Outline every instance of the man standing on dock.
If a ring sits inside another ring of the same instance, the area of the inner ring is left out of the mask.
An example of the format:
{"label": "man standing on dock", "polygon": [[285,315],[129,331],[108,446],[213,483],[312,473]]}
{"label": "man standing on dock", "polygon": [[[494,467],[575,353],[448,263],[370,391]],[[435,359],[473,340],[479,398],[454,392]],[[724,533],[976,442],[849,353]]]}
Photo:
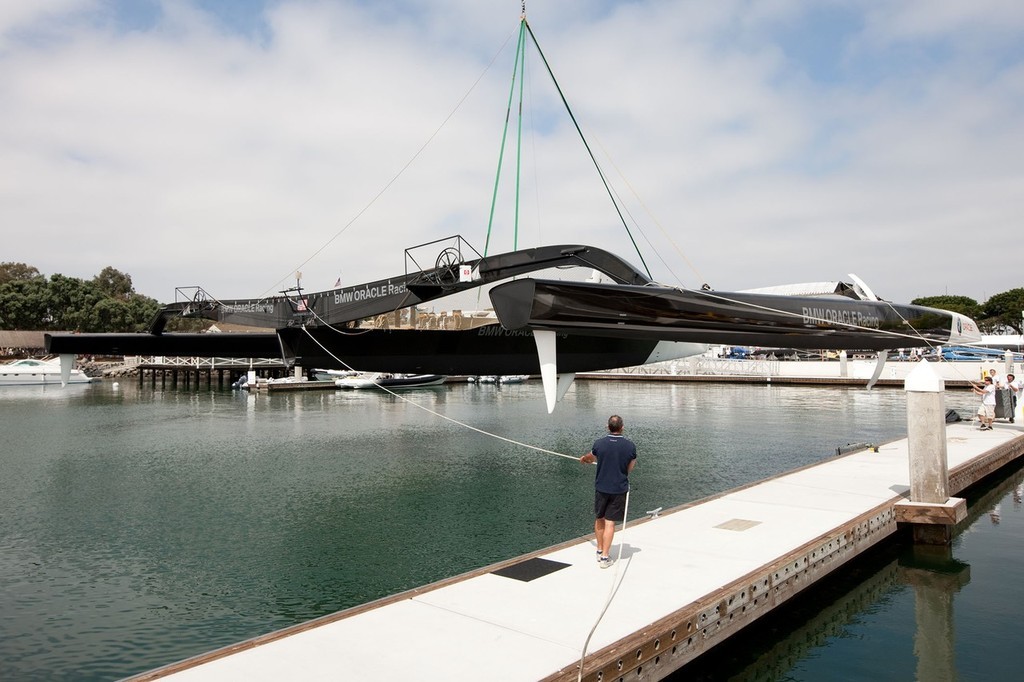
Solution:
{"label": "man standing on dock", "polygon": [[597,463],[595,482],[595,535],[597,543],[597,555],[599,566],[604,569],[611,565],[610,552],[616,523],[624,520],[626,503],[629,488],[628,475],[636,465],[636,448],[634,443],[623,435],[623,419],[617,415],[612,415],[608,420],[607,426],[609,433],[595,442],[590,452],[580,457],[582,463]]}

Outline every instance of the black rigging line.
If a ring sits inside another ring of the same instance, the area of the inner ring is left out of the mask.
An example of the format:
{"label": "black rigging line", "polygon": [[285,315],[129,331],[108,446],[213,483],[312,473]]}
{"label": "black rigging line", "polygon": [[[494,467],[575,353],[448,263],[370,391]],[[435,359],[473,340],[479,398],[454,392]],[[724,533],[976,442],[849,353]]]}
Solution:
{"label": "black rigging line", "polygon": [[526,28],[564,105],[566,110],[576,129],[599,175],[607,193],[620,219],[649,278],[654,279],[634,238],[596,158],[574,115],[564,94],[524,14],[522,21]]}

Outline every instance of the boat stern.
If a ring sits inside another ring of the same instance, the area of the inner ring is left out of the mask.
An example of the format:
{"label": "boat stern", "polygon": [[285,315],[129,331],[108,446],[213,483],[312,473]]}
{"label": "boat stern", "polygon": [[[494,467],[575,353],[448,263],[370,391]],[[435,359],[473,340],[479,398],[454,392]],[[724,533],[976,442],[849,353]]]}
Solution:
{"label": "boat stern", "polygon": [[977,344],[982,341],[982,336],[977,323],[972,319],[964,315],[953,312],[949,312],[952,317],[949,345],[966,345]]}

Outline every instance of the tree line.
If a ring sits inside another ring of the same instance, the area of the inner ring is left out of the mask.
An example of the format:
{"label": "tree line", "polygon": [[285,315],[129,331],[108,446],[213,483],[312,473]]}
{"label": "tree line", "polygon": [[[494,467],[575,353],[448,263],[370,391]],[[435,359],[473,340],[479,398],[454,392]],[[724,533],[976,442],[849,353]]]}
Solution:
{"label": "tree line", "polygon": [[1021,315],[1024,310],[1024,288],[1015,288],[992,296],[982,304],[971,297],[950,295],[926,297],[913,299],[911,304],[936,308],[963,314],[975,320],[984,334],[998,334],[1009,333],[1024,334],[1024,320]]}
{"label": "tree line", "polygon": [[23,263],[3,262],[0,266],[0,329],[7,330],[101,332],[129,332],[145,330],[162,306],[158,301],[135,292],[130,275],[108,266],[92,279],[88,280],[56,274],[47,278],[36,268]]}

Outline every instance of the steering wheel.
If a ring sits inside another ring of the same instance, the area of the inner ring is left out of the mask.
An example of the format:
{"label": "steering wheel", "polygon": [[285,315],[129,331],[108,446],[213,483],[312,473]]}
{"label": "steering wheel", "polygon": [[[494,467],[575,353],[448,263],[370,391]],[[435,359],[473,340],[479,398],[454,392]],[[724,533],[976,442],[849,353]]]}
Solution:
{"label": "steering wheel", "polygon": [[452,247],[448,247],[441,252],[438,256],[435,263],[437,281],[442,284],[453,284],[457,282],[459,278],[459,268],[461,260],[461,255],[459,251]]}

